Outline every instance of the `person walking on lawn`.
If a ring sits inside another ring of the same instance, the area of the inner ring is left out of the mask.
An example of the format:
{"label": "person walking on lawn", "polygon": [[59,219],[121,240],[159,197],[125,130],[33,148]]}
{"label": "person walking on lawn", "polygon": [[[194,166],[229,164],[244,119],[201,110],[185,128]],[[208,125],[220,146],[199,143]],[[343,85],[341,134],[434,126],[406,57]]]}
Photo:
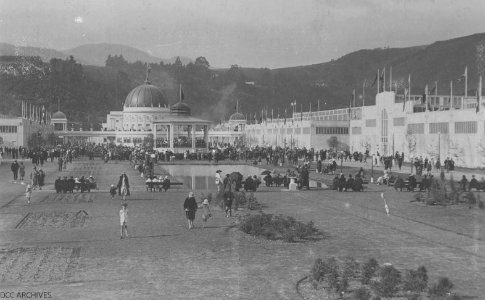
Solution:
{"label": "person walking on lawn", "polygon": [[127,225],[128,221],[128,214],[127,203],[124,203],[119,213],[120,219],[121,230],[120,233],[120,239],[123,239],[125,232],[126,238],[130,237],[128,235],[128,229]]}
{"label": "person walking on lawn", "polygon": [[11,166],[11,170],[13,174],[13,180],[16,182],[18,178],[19,165],[17,161],[18,160],[14,160],[14,162],[12,162]]}
{"label": "person walking on lawn", "polygon": [[196,201],[194,197],[194,193],[190,192],[187,198],[185,199],[183,207],[188,221],[188,229],[190,229],[194,228],[193,222],[195,218],[195,214],[197,209],[197,205]]}
{"label": "person walking on lawn", "polygon": [[234,194],[230,191],[232,190],[226,190],[228,191],[224,192],[224,204],[225,208],[226,218],[228,218],[233,215],[232,214],[233,195]]}
{"label": "person walking on lawn", "polygon": [[210,206],[210,204],[207,198],[205,199],[204,199],[201,205],[202,211],[203,228],[205,228],[205,225],[208,220],[208,219],[212,217]]}

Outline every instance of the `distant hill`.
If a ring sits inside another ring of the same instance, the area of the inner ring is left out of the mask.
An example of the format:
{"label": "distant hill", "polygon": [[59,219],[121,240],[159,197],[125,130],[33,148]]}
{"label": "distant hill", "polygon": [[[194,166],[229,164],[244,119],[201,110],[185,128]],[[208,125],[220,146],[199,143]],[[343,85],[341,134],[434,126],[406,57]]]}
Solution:
{"label": "distant hill", "polygon": [[327,102],[328,108],[347,107],[354,88],[357,98],[357,106],[363,102],[360,98],[365,80],[365,104],[371,104],[375,102],[376,86],[371,86],[377,74],[377,69],[386,68],[386,88],[389,89],[389,73],[392,66],[392,74],[393,86],[397,85],[399,94],[407,87],[408,77],[411,73],[411,93],[420,95],[427,83],[431,89],[438,81],[438,93],[443,94],[449,94],[450,80],[454,81],[454,94],[464,94],[464,84],[456,81],[464,72],[465,66],[468,66],[468,94],[474,94],[476,89],[479,75],[485,76],[485,33],[481,33],[444,41],[439,41],[429,45],[403,48],[386,48],[359,50],[332,61],[319,64],[270,70],[266,69],[243,69],[247,81],[254,82],[256,86],[269,88],[274,91],[274,96],[269,95],[264,100],[268,106],[286,105],[292,99],[304,104],[304,110],[308,110],[309,103],[315,104],[319,99]]}
{"label": "distant hill", "polygon": [[[60,51],[52,49],[26,46],[18,46],[6,43],[0,43],[0,56],[39,56],[43,61],[47,62],[53,58],[59,58],[64,59],[72,55],[76,60],[84,65],[104,66],[108,55],[122,55],[129,62],[139,61],[153,63],[160,63],[161,60],[165,63],[173,63],[176,59],[176,57],[168,58],[158,58],[136,48],[124,45],[104,43],[83,45],[67,50]],[[185,57],[180,57],[183,64],[187,64],[194,61],[192,59]]]}
{"label": "distant hill", "polygon": [[38,56],[44,61],[48,61],[53,58],[65,58],[69,55],[64,54],[63,52],[51,49],[35,47],[30,47],[18,46],[6,43],[0,43],[0,56]]}
{"label": "distant hill", "polygon": [[[216,121],[227,119],[233,113],[237,100],[240,112],[251,115],[251,119],[267,107],[270,116],[272,108],[274,117],[283,116],[285,111],[291,113],[290,101],[297,100],[296,111],[308,111],[310,106],[315,110],[320,99],[320,109],[348,108],[354,88],[356,95],[356,105],[369,105],[375,102],[376,87],[373,83],[379,70],[386,70],[386,89],[389,89],[389,75],[391,66],[393,86],[397,86],[400,94],[408,87],[408,77],[411,73],[412,94],[422,94],[427,83],[431,90],[437,80],[439,94],[449,94],[449,81],[453,81],[453,95],[464,95],[464,83],[457,81],[468,65],[468,95],[475,95],[479,75],[485,76],[485,32],[416,47],[367,49],[356,51],[331,61],[312,65],[278,69],[256,68],[246,68],[235,65],[228,69],[209,69],[202,59],[190,64],[182,59],[183,65],[174,64],[167,61],[163,66],[158,63],[162,60],[135,48],[118,45],[102,44],[81,46],[62,53],[52,50],[29,47],[14,48],[0,44],[0,54],[9,55],[14,52],[41,56],[44,62],[20,59],[13,62],[11,57],[5,57],[0,69],[0,113],[6,113],[14,108],[19,99],[29,99],[56,107],[57,98],[63,99],[63,109],[69,113],[84,112],[77,117],[81,119],[91,116],[90,120],[101,120],[109,110],[119,109],[130,90],[145,81],[146,69],[142,61],[154,62],[150,76],[151,83],[160,87],[172,104],[178,100],[179,84],[183,87],[186,102],[191,106],[193,114]],[[104,63],[109,55],[122,54],[125,59],[122,63],[105,67]],[[63,60],[52,65],[47,57],[58,54]],[[73,55],[75,62],[65,59],[66,55]],[[80,62],[83,66],[78,66],[76,62]],[[73,67],[76,72],[70,74]]]}
{"label": "distant hill", "polygon": [[90,44],[82,45],[62,52],[68,55],[72,55],[78,60],[83,61],[90,65],[100,66],[104,66],[108,55],[122,55],[129,62],[134,62],[138,60],[151,63],[159,63],[163,59],[152,56],[145,52],[135,48],[128,46],[116,44],[101,43],[99,44]]}
{"label": "distant hill", "polygon": [[[98,66],[104,66],[108,55],[122,55],[129,62],[141,61],[151,63],[159,63],[162,61],[165,63],[173,63],[177,57],[167,59],[156,57],[136,48],[119,44],[100,43],[98,44],[90,44],[82,45],[62,52],[67,55],[71,55],[81,62],[86,62],[86,64]],[[192,61],[190,58],[181,57],[182,64],[186,64]]]}

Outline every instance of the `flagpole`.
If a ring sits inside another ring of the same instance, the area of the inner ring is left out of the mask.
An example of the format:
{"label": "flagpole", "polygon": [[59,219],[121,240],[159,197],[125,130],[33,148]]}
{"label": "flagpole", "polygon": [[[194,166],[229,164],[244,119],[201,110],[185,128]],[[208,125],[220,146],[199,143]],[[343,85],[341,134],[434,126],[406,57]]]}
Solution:
{"label": "flagpole", "polygon": [[409,74],[408,81],[408,92],[409,98],[410,100],[411,90],[411,74]]}
{"label": "flagpole", "polygon": [[465,75],[464,73],[465,77],[465,97],[467,97],[467,76],[468,78],[467,65],[465,69]]}
{"label": "flagpole", "polygon": [[481,99],[482,89],[482,77],[480,74],[479,79],[479,80],[477,92],[477,105],[476,112],[478,113],[480,110]]}
{"label": "flagpole", "polygon": [[353,89],[353,107],[356,107],[355,94],[355,89]]}
{"label": "flagpole", "polygon": [[378,68],[377,73],[377,93],[381,92],[380,91],[380,71]]}
{"label": "flagpole", "polygon": [[392,66],[390,66],[390,70],[389,81],[389,86],[391,92],[392,90]]}
{"label": "flagpole", "polygon": [[451,79],[450,82],[450,94],[449,109],[452,110],[453,108],[453,83],[452,85],[453,81]]}
{"label": "flagpole", "polygon": [[428,94],[429,92],[428,88],[428,84],[426,84],[425,89],[425,101],[426,99],[425,106],[425,111],[429,111],[428,106],[429,99]]}
{"label": "flagpole", "polygon": [[317,111],[320,111],[320,100],[318,100],[317,109]]}
{"label": "flagpole", "polygon": [[385,71],[385,67],[384,67],[382,75],[383,77],[383,92],[387,91],[386,90],[385,84],[386,80]]}

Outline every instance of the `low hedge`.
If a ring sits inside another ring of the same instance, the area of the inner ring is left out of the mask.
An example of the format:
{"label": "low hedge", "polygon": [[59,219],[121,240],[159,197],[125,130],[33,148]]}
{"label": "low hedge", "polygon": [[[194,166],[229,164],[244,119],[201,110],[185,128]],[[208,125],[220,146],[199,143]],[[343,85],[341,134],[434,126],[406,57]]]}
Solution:
{"label": "low hedge", "polygon": [[240,230],[250,235],[263,237],[269,240],[282,240],[288,242],[293,242],[305,240],[310,240],[321,233],[314,226],[312,221],[306,224],[295,220],[293,217],[261,213],[259,214],[246,215],[240,218],[239,227]]}

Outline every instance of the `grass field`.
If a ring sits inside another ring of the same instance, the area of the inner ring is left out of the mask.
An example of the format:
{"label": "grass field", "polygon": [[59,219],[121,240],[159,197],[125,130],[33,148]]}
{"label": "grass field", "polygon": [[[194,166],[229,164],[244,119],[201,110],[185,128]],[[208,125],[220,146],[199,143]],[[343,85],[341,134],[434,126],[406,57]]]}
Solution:
{"label": "grass field", "polygon": [[[75,162],[59,175],[95,175],[100,190],[88,194],[56,195],[52,188],[53,178],[58,175],[55,164],[44,166],[48,176],[46,189],[33,192],[33,203],[28,206],[22,194],[24,186],[10,182],[8,166],[1,165],[0,186],[2,193],[0,200],[0,291],[25,291],[34,289],[51,292],[54,299],[299,299],[295,286],[297,281],[307,275],[315,259],[321,257],[350,255],[362,261],[374,256],[380,263],[389,262],[401,269],[426,266],[433,282],[438,276],[448,276],[455,284],[457,292],[480,299],[485,293],[484,211],[462,207],[430,207],[408,202],[413,198],[411,193],[399,193],[385,186],[371,186],[363,193],[314,190],[299,192],[284,192],[279,188],[264,188],[254,194],[267,213],[288,215],[305,222],[313,220],[317,228],[326,233],[326,238],[314,242],[298,243],[271,242],[248,236],[237,230],[235,224],[236,218],[224,218],[224,212],[216,209],[206,228],[201,228],[200,212],[196,218],[196,229],[188,231],[182,205],[188,191],[184,189],[171,190],[167,193],[145,192],[143,179],[126,163],[110,163],[106,165],[98,161],[84,161]],[[107,191],[109,185],[116,182],[121,171],[126,171],[130,179],[132,194],[128,201],[130,239],[119,240],[119,197],[112,201]],[[390,209],[390,215],[386,215],[380,193],[384,193]],[[196,191],[197,201],[201,191]]]}

